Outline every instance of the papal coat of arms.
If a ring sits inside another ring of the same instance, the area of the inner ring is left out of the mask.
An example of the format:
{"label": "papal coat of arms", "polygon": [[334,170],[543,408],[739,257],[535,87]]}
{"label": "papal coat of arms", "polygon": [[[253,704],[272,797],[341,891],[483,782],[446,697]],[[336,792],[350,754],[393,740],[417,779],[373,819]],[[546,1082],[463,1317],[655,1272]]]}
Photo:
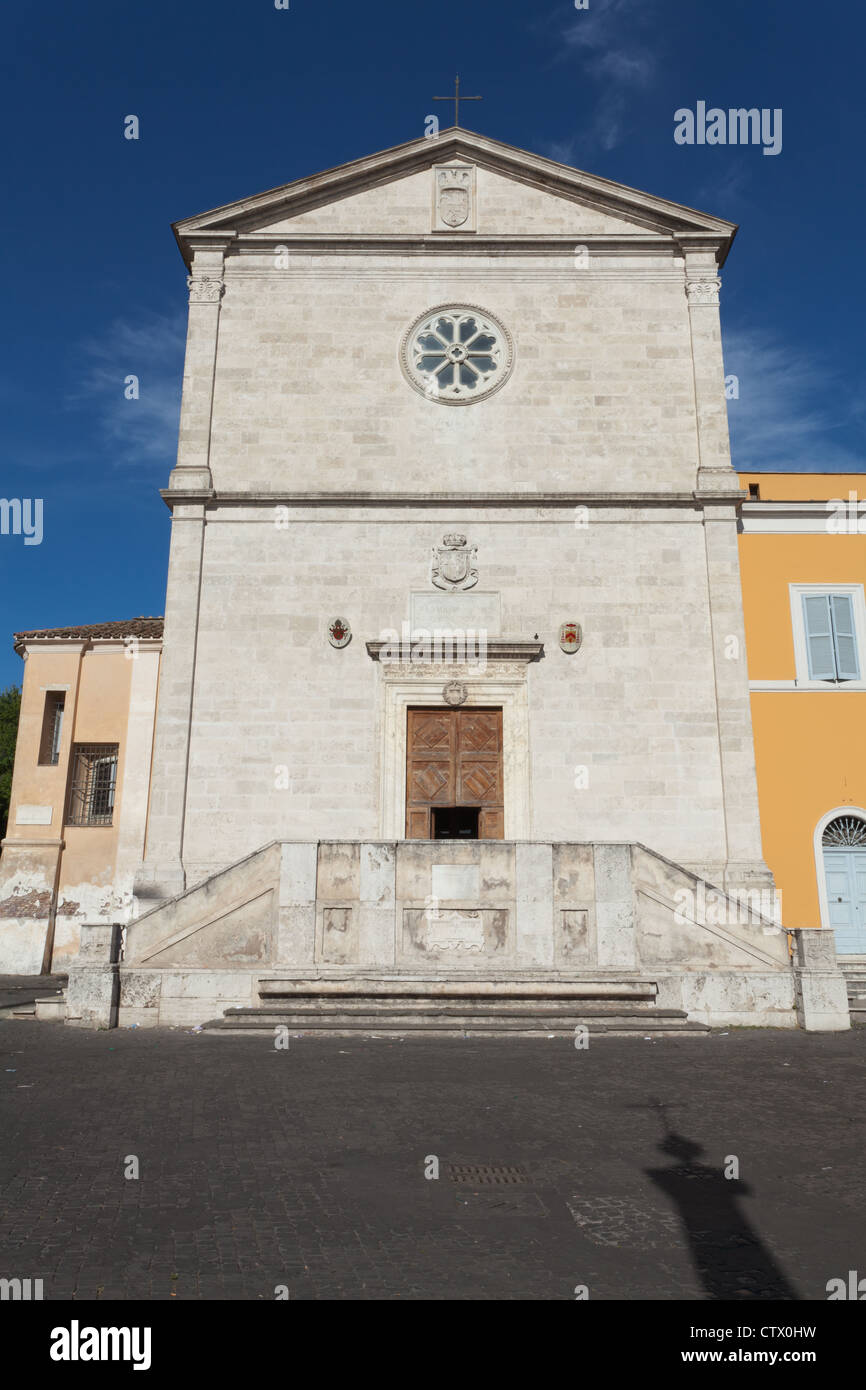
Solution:
{"label": "papal coat of arms", "polygon": [[468,546],[466,536],[461,534],[448,534],[443,537],[442,547],[433,547],[431,574],[433,584],[441,589],[450,590],[469,589],[478,582],[478,572],[476,564],[477,546]]}
{"label": "papal coat of arms", "polygon": [[351,629],[347,620],[338,617],[333,620],[329,627],[329,640],[332,646],[339,648],[345,647],[351,640]]}

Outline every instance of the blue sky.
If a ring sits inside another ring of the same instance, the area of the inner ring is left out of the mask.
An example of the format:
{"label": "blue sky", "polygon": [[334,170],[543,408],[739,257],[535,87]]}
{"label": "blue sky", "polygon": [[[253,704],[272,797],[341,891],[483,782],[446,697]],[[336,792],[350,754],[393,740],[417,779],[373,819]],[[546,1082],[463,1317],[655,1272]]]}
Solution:
{"label": "blue sky", "polygon": [[[741,223],[726,269],[722,301],[727,371],[739,376],[740,399],[729,404],[736,467],[746,469],[863,470],[862,228],[864,220],[863,10],[859,5],[798,0],[696,0],[593,0],[580,12],[571,0],[441,0],[436,6],[397,0],[293,0],[281,11],[269,0],[150,0],[140,4],[47,2],[8,9],[2,57],[6,309],[0,406],[4,428],[0,496],[44,499],[44,541],[25,547],[22,536],[0,536],[0,687],[20,679],[20,662],[10,649],[13,630],[163,612],[170,517],[157,493],[173,467],[186,310],[185,272],[169,227],[175,220],[422,135],[427,113],[450,111],[430,98],[450,91],[459,68],[466,92],[485,96],[463,110],[463,124],[499,139]],[[673,139],[675,110],[707,106],[783,109],[782,153],[766,157],[759,146],[679,146]],[[141,378],[140,400],[124,401],[123,380],[131,372]],[[140,140],[122,138],[127,114],[140,117]]]}

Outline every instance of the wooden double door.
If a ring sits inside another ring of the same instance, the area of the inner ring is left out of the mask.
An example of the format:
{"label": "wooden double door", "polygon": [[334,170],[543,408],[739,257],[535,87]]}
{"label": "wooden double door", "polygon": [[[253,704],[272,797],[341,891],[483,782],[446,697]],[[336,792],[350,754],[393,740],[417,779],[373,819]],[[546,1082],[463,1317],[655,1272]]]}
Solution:
{"label": "wooden double door", "polygon": [[407,790],[406,837],[410,839],[504,838],[502,709],[447,709],[441,708],[410,708],[407,713]]}

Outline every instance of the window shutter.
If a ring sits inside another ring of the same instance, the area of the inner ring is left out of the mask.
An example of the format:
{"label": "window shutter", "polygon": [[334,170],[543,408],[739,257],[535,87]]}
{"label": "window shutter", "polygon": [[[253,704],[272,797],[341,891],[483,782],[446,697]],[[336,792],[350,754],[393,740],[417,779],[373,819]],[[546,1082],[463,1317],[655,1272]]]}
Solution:
{"label": "window shutter", "polygon": [[803,609],[808,659],[809,677],[814,680],[834,680],[836,676],[835,652],[829,600],[829,595],[803,596]]}
{"label": "window shutter", "polygon": [[830,602],[837,672],[839,680],[858,680],[860,676],[854,624],[853,602],[849,595],[830,595]]}

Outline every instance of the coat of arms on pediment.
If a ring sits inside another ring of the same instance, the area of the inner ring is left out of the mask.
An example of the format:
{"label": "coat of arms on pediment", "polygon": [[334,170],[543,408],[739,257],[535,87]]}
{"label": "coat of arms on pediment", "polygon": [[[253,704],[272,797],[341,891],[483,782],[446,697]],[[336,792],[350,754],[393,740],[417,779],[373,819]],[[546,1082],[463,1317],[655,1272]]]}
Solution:
{"label": "coat of arms on pediment", "polygon": [[475,166],[466,164],[434,166],[434,230],[457,230],[470,231],[475,230]]}
{"label": "coat of arms on pediment", "polygon": [[441,546],[433,548],[432,555],[431,577],[434,585],[441,589],[450,590],[469,589],[478,582],[478,572],[476,562],[477,546],[468,546],[466,535],[454,533],[445,535]]}

